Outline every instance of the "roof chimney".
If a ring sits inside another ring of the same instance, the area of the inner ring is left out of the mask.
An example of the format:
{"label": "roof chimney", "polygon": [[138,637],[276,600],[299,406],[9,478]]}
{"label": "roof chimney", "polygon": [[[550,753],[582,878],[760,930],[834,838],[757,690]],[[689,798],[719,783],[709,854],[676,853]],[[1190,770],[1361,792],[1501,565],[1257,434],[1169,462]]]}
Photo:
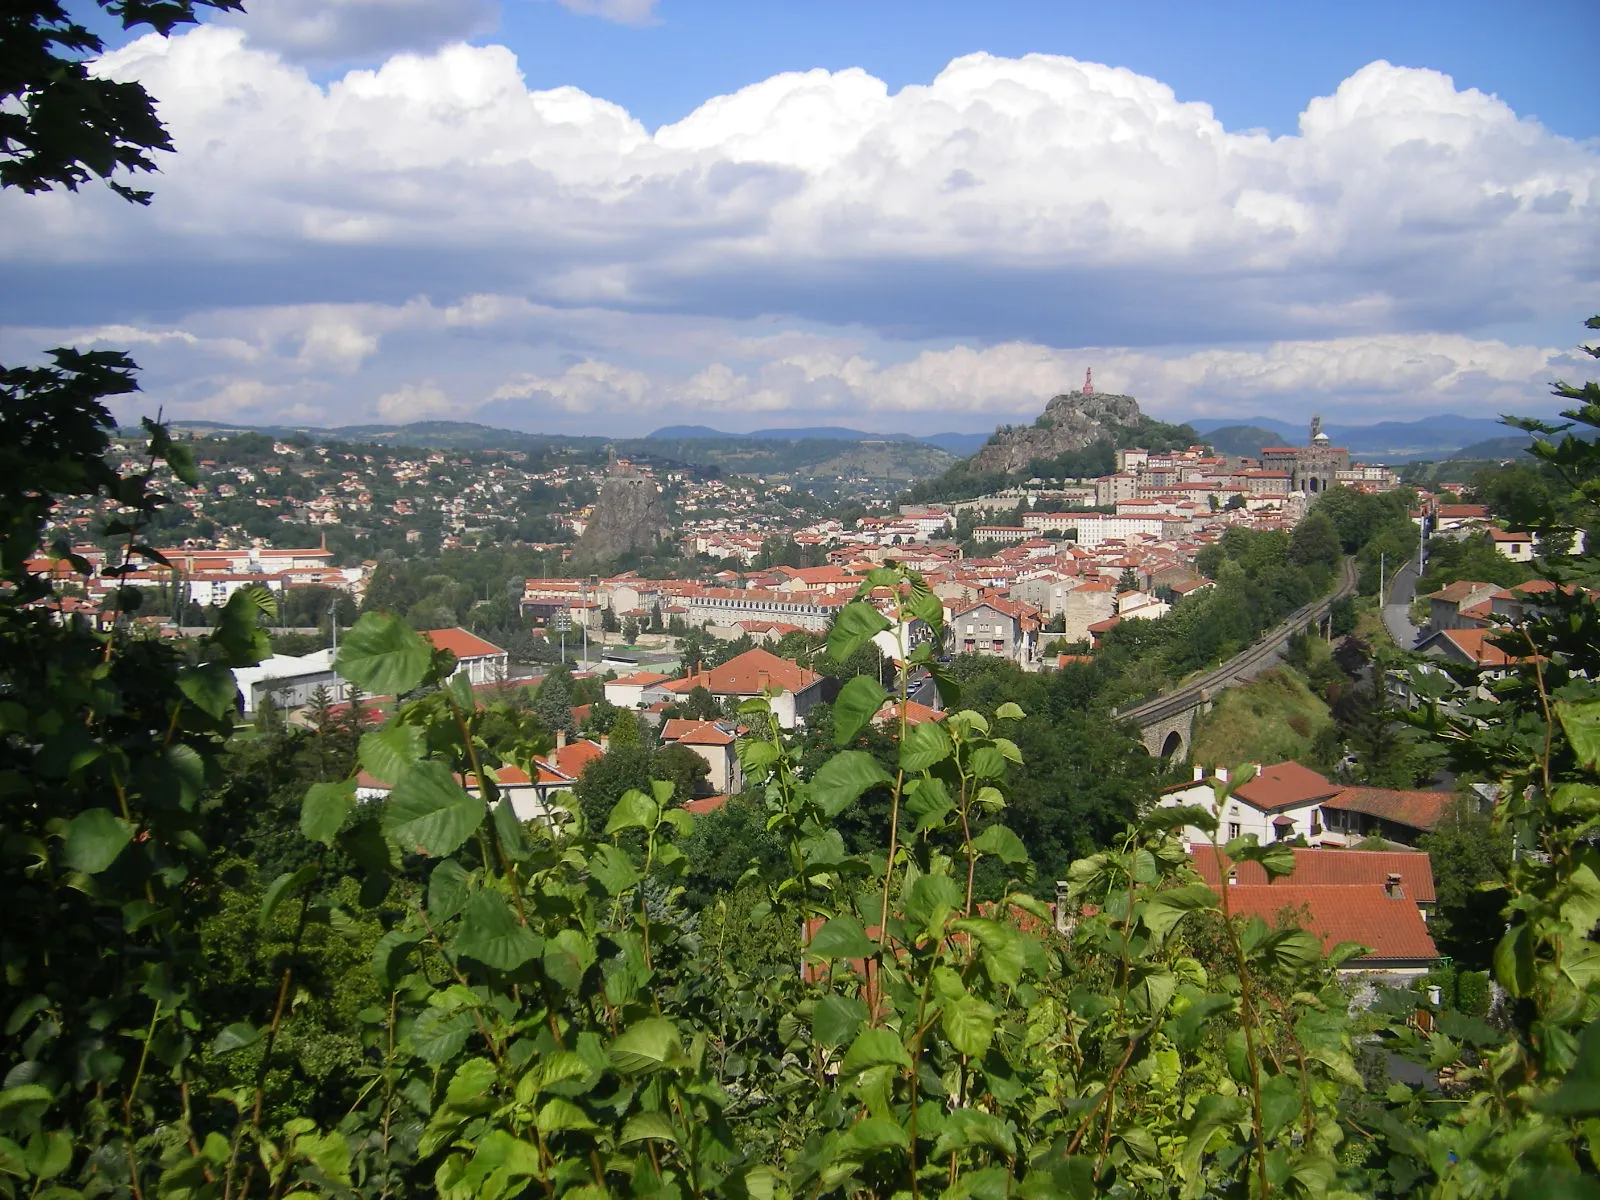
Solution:
{"label": "roof chimney", "polygon": [[1229,780],[1229,770],[1227,767],[1217,766],[1215,774],[1215,778],[1222,783],[1227,783]]}
{"label": "roof chimney", "polygon": [[1389,872],[1384,887],[1386,897],[1391,899],[1402,898],[1403,892],[1401,885],[1401,875],[1397,872]]}
{"label": "roof chimney", "polygon": [[556,750],[558,751],[565,748],[568,742],[567,734],[564,729],[556,731]]}
{"label": "roof chimney", "polygon": [[1230,887],[1237,885],[1237,867],[1230,867],[1228,871],[1227,882]]}
{"label": "roof chimney", "polygon": [[1203,766],[1197,765],[1193,767],[1193,782],[1202,782],[1204,778],[1204,770]]}
{"label": "roof chimney", "polygon": [[1069,880],[1057,880],[1055,886],[1055,926],[1058,932],[1067,933],[1067,916],[1069,900]]}

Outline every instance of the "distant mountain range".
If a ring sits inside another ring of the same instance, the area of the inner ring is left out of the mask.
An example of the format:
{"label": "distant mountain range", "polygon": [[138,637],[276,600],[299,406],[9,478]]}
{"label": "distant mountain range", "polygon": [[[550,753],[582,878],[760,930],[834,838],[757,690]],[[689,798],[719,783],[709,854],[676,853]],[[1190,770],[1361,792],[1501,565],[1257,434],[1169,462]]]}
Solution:
{"label": "distant mountain range", "polygon": [[[617,439],[591,435],[537,434],[460,421],[425,421],[399,425],[373,423],[327,428],[277,425],[251,426],[200,420],[176,420],[173,426],[203,433],[258,432],[280,439],[302,434],[328,439],[448,449],[563,450],[595,452],[612,443],[622,452],[642,453],[651,442],[672,442],[680,453],[697,443],[703,452],[686,455],[692,462],[708,454],[717,459],[716,443],[794,444],[803,442],[882,443],[917,443],[932,446],[958,458],[969,458],[989,442],[991,434],[944,432],[934,434],[872,433],[841,426],[774,428],[736,434],[697,424],[663,427],[642,438]],[[1411,421],[1388,421],[1365,425],[1330,423],[1324,426],[1335,445],[1346,446],[1357,459],[1390,463],[1457,458],[1504,458],[1525,447],[1529,438],[1492,419],[1443,414]],[[1224,454],[1255,456],[1264,445],[1304,445],[1309,426],[1257,415],[1240,419],[1200,418],[1187,422]]]}
{"label": "distant mountain range", "polygon": [[764,429],[745,433],[731,433],[700,425],[666,426],[647,435],[648,440],[735,440],[800,441],[809,440],[921,442],[933,445],[959,457],[965,457],[974,453],[988,441],[990,434],[946,432],[929,435],[915,435],[904,433],[874,433],[836,426]]}
{"label": "distant mountain range", "polygon": [[[1516,443],[1507,453],[1513,453],[1527,441],[1496,419],[1466,417],[1454,414],[1442,414],[1412,421],[1386,421],[1363,426],[1330,422],[1323,426],[1335,445],[1348,448],[1354,457],[1368,461],[1396,462],[1457,457],[1468,447],[1478,450],[1481,443]],[[1190,425],[1206,436],[1220,452],[1253,456],[1264,445],[1304,445],[1309,433],[1309,424],[1289,423],[1276,418],[1258,416],[1240,419],[1203,418],[1189,421]]]}

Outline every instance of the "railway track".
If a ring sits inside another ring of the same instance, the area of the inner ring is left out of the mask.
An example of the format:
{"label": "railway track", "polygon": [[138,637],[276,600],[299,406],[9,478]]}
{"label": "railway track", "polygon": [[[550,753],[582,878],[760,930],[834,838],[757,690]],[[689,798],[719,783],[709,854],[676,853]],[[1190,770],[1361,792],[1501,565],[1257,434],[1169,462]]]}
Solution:
{"label": "railway track", "polygon": [[1217,691],[1233,685],[1241,674],[1261,665],[1279,653],[1291,636],[1309,624],[1326,616],[1334,603],[1356,591],[1358,576],[1354,558],[1346,557],[1342,563],[1340,579],[1334,590],[1318,600],[1301,607],[1248,648],[1218,667],[1176,691],[1112,713],[1114,717],[1133,721],[1142,726],[1154,723],[1195,707]]}

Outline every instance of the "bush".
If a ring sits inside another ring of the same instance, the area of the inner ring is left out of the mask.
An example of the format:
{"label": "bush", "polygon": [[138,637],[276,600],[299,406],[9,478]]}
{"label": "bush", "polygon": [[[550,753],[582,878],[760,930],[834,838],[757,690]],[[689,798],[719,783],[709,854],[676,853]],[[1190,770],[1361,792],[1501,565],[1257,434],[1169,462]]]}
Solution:
{"label": "bush", "polygon": [[1488,973],[1481,971],[1461,971],[1456,974],[1455,1008],[1466,1016],[1481,1017],[1488,1015],[1492,999],[1492,991]]}

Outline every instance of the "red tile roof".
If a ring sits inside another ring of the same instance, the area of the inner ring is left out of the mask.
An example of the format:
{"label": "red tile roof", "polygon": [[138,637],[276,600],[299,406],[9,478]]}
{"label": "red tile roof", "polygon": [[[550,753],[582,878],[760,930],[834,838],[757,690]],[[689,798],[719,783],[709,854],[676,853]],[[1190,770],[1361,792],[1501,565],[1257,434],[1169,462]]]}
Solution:
{"label": "red tile roof", "polygon": [[1314,885],[1281,883],[1269,886],[1238,885],[1226,888],[1231,912],[1239,916],[1258,916],[1273,925],[1286,916],[1285,923],[1303,928],[1317,936],[1328,951],[1341,942],[1359,942],[1373,953],[1352,961],[1373,967],[1385,961],[1434,960],[1439,955],[1414,900],[1404,894],[1390,898],[1382,884]]}
{"label": "red tile roof", "polygon": [[[1435,903],[1436,893],[1429,854],[1418,851],[1363,851],[1359,850],[1298,848],[1294,850],[1295,870],[1271,886],[1383,885],[1391,873],[1399,874],[1405,894],[1416,904]],[[1268,886],[1268,877],[1260,864],[1248,861],[1233,863],[1221,852],[1208,845],[1197,845],[1190,848],[1193,866],[1209,884],[1216,887],[1228,867],[1234,868],[1239,887]]]}
{"label": "red tile roof", "polygon": [[822,679],[820,675],[758,647],[745,652],[714,669],[663,685],[676,694],[686,694],[698,686],[704,686],[711,694],[754,696],[769,688],[796,693],[812,686]]}
{"label": "red tile roof", "polygon": [[1334,794],[1339,788],[1319,774],[1293,761],[1279,763],[1260,767],[1252,779],[1235,787],[1233,795],[1264,811],[1272,811],[1310,803]]}
{"label": "red tile roof", "polygon": [[740,730],[728,722],[673,718],[664,722],[660,735],[661,741],[690,745],[727,745],[737,740]]}
{"label": "red tile roof", "polygon": [[685,802],[681,806],[684,810],[694,815],[700,815],[720,810],[726,804],[730,797],[724,793],[695,799]]}
{"label": "red tile roof", "polygon": [[419,631],[435,648],[451,651],[459,659],[505,655],[505,650],[459,627]]}
{"label": "red tile roof", "polygon": [[[915,701],[907,701],[905,705],[906,724],[911,725],[944,720],[947,714],[932,707]],[[888,701],[879,709],[874,719],[876,723],[883,724],[899,721],[901,704],[896,701]]]}
{"label": "red tile roof", "polygon": [[1330,800],[1324,802],[1325,808],[1359,813],[1405,825],[1418,830],[1432,830],[1436,828],[1453,799],[1453,793],[1416,790],[1400,790],[1365,787],[1350,787],[1342,790]]}
{"label": "red tile roof", "polygon": [[639,671],[625,676],[621,676],[611,682],[619,685],[638,686],[644,686],[669,680],[669,675],[646,671]]}
{"label": "red tile roof", "polygon": [[1505,631],[1495,628],[1470,628],[1466,629],[1449,629],[1440,631],[1440,635],[1452,643],[1460,655],[1469,662],[1480,667],[1503,667],[1526,661],[1523,657],[1513,656],[1485,639],[1494,636],[1499,636]]}

